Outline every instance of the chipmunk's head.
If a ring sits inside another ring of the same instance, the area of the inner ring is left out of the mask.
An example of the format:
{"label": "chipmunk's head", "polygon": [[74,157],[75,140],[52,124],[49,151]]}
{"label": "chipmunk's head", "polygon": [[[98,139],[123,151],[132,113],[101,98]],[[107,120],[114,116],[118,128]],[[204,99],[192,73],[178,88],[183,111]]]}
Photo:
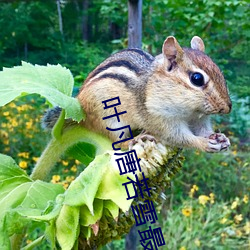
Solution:
{"label": "chipmunk's head", "polygon": [[[224,113],[225,114],[230,112],[232,106],[227,87],[224,77],[217,65],[204,53],[205,47],[201,38],[197,36],[194,36],[191,41],[191,48],[181,48],[175,37],[171,36],[165,40],[162,48],[161,63],[161,73],[165,75],[168,78],[173,79],[171,88],[175,88],[174,84],[180,85],[176,87],[184,96],[183,103],[189,103],[194,106],[196,111],[206,114]],[[188,98],[192,103],[188,102]]]}

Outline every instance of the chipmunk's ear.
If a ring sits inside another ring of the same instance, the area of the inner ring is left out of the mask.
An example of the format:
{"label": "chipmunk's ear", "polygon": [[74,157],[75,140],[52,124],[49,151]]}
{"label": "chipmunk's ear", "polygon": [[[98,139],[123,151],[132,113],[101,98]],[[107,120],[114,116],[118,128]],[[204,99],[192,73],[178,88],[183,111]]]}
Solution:
{"label": "chipmunk's ear", "polygon": [[175,37],[171,36],[169,36],[164,42],[162,49],[162,52],[165,57],[171,62],[173,61],[177,61],[181,60],[184,52],[183,51],[176,39]]}
{"label": "chipmunk's ear", "polygon": [[194,49],[199,50],[203,52],[205,51],[205,46],[203,41],[200,37],[196,36],[194,36],[191,41],[191,48]]}

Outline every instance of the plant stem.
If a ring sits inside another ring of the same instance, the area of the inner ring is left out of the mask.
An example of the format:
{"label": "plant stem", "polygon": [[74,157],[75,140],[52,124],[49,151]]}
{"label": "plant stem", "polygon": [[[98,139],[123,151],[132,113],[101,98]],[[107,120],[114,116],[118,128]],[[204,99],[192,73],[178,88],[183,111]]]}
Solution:
{"label": "plant stem", "polygon": [[30,177],[34,180],[40,179],[41,180],[46,180],[46,179],[58,160],[59,160],[62,154],[71,146],[79,142],[84,142],[92,144],[96,147],[96,155],[101,154],[107,150],[112,150],[112,142],[108,139],[99,134],[91,131],[81,126],[76,125],[71,127],[64,130],[60,138],[52,138],[44,151],[38,161]]}

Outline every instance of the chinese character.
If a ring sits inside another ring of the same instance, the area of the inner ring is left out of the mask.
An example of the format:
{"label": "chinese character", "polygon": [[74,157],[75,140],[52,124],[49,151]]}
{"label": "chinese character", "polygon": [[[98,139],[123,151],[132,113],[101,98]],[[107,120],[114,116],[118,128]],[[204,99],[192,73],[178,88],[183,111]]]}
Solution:
{"label": "chinese character", "polygon": [[138,168],[141,173],[141,168],[139,163],[140,159],[138,159],[137,155],[135,150],[131,150],[124,153],[115,153],[115,155],[121,155],[125,156],[117,159],[116,160],[116,161],[118,165],[120,171],[120,175],[126,174],[132,172],[134,175]]}
{"label": "chinese character", "polygon": [[[102,120],[108,119],[112,117],[117,117],[118,122],[120,122],[119,114],[120,115],[127,113],[127,111],[119,112],[117,112],[117,108],[114,106],[117,106],[121,104],[119,97],[114,97],[116,98],[112,98],[104,101],[101,103],[104,103],[104,109],[106,109],[114,107],[115,113],[115,114],[107,116],[101,119],[104,119]],[[109,102],[114,101],[112,100],[117,100],[118,102],[114,104],[108,105],[106,104]]]}
{"label": "chinese character", "polygon": [[[142,178],[143,179],[139,180],[137,174],[135,174],[136,181],[132,180],[131,178],[127,177],[128,181],[129,180],[131,181],[121,184],[124,186],[125,186],[128,197],[127,200],[132,199],[138,197],[138,192],[136,188],[137,186],[140,192],[140,196],[143,198],[144,198],[143,191],[146,191],[149,197],[151,196],[149,190],[150,192],[151,188],[149,188],[147,182],[148,178],[145,178],[145,176],[143,172],[142,173]],[[134,196],[130,196],[127,185],[128,185],[132,183],[135,194]],[[144,190],[142,190],[142,187],[145,186]]]}
{"label": "chinese character", "polygon": [[[145,199],[144,204],[140,204],[135,206],[131,206],[134,217],[136,222],[136,226],[146,224],[147,220],[151,222],[151,224],[155,223],[158,219],[154,206],[153,202]],[[138,207],[139,205],[139,209]]]}
{"label": "chinese character", "polygon": [[[119,150],[122,148],[115,148],[115,146],[113,145],[120,143],[130,140],[134,138],[132,134],[132,132],[130,126],[131,125],[126,125],[128,126],[125,126],[118,128],[113,129],[108,127],[106,127],[107,130],[112,131],[117,131],[119,130],[128,128],[129,129],[130,137],[125,139],[119,140],[121,141],[117,141],[113,143],[112,142],[112,146],[114,150]],[[125,133],[124,131],[120,134],[119,138],[121,139],[122,137]]]}
{"label": "chinese character", "polygon": [[[144,250],[148,250],[146,249],[152,250],[156,249],[155,250],[159,249],[157,247],[165,245],[165,241],[160,227],[152,230],[150,225],[149,228],[150,229],[143,231],[138,230],[139,234],[141,239],[140,242],[143,247]],[[147,244],[146,242],[147,241],[148,241]],[[146,243],[146,245],[144,245],[145,243]],[[153,244],[152,242],[153,239]],[[154,243],[154,248],[153,246]]]}

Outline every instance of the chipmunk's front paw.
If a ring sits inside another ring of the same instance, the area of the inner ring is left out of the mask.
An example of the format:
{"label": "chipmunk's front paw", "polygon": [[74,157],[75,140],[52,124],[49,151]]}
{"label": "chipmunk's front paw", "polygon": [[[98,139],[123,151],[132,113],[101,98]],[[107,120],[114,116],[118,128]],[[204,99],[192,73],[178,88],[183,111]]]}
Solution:
{"label": "chipmunk's front paw", "polygon": [[211,134],[208,139],[208,147],[207,152],[218,152],[227,150],[230,146],[230,142],[229,140],[224,134],[220,133],[213,133],[215,134]]}

